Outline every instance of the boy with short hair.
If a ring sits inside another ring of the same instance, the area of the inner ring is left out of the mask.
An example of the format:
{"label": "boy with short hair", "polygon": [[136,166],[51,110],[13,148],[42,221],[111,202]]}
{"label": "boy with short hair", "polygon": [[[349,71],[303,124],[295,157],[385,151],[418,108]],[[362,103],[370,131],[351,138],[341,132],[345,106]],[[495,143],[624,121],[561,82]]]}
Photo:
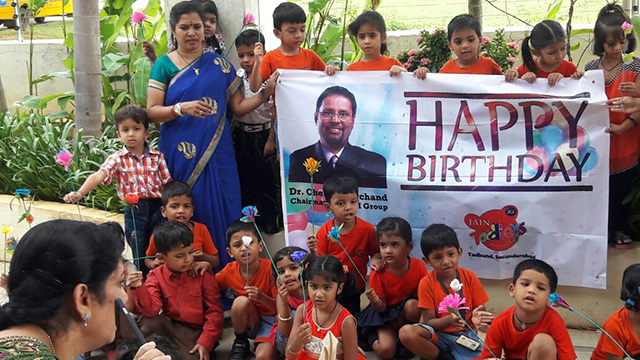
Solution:
{"label": "boy with short hair", "polygon": [[[206,225],[191,220],[194,211],[193,206],[193,191],[189,185],[180,181],[173,181],[165,186],[162,192],[162,201],[161,212],[163,217],[169,221],[178,221],[188,226],[193,233],[193,255],[195,261],[203,261],[209,263],[212,268],[216,268],[219,264],[219,260],[218,251],[215,246]],[[145,264],[149,269],[153,269],[162,264],[162,257],[157,255],[154,259],[149,258],[145,259]],[[156,248],[153,234],[149,242],[149,246],[146,252],[146,256],[155,256],[158,252]]]}
{"label": "boy with short hair", "polygon": [[193,264],[193,232],[183,223],[176,221],[168,221],[157,226],[154,232],[154,238],[158,253],[158,257],[162,258],[163,264],[151,271],[144,282],[142,272],[135,272],[129,275],[130,289],[129,294],[135,299],[136,313],[144,315],[141,328],[144,335],[158,334],[166,336],[174,341],[180,348],[185,359],[190,358],[195,354],[202,360],[207,360],[222,335],[223,323],[223,316],[218,285],[213,275],[207,272],[200,276],[190,276],[187,272]]}
{"label": "boy with short hair", "polygon": [[[323,185],[323,191],[325,198],[324,208],[335,216],[318,229],[317,238],[312,235],[308,238],[307,243],[312,256],[325,255],[331,255],[336,257],[356,275],[356,288],[361,295],[364,290],[365,284],[358,274],[358,270],[364,276],[367,272],[367,264],[371,258],[371,270],[382,269],[382,263],[375,226],[357,217],[358,206],[358,185],[354,177],[336,175],[327,179]],[[341,226],[340,241],[357,267],[357,271],[340,246],[333,242],[327,237],[332,228]],[[348,297],[349,303],[341,303],[352,314],[360,313],[360,296]]]}
{"label": "boy with short hair", "polygon": [[[269,137],[273,112],[273,102],[267,99],[263,100],[267,100],[256,109],[248,114],[236,119],[235,126],[232,133],[241,188],[243,206],[256,205],[261,215],[256,220],[266,233],[272,234],[281,231],[276,220],[280,212],[277,200],[279,198],[276,185],[279,181],[273,169],[273,159],[264,156],[264,149]],[[240,33],[235,41],[240,67],[238,74],[242,79],[242,87],[245,99],[252,97],[257,94],[251,91],[249,79],[254,70],[256,43],[260,43],[264,48],[265,38],[257,29],[249,29]],[[265,83],[260,88],[265,88]]]}
{"label": "boy with short hair", "polygon": [[496,356],[511,359],[548,359],[569,360],[576,359],[576,355],[564,321],[556,311],[548,306],[548,296],[556,291],[557,277],[555,270],[544,261],[535,259],[528,259],[517,265],[515,269],[512,282],[509,286],[509,295],[515,299],[515,306],[503,311],[493,322],[486,336],[485,345],[480,358],[484,359],[493,357],[487,349],[491,349]]}
{"label": "boy with short hair", "polygon": [[[124,147],[107,158],[98,171],[89,176],[78,190],[70,192],[64,196],[64,201],[68,203],[77,202],[100,184],[107,185],[115,178],[118,197],[125,202],[130,194],[138,197],[137,204],[130,204],[125,207],[125,235],[135,257],[141,257],[147,248],[151,234],[161,219],[160,210],[161,204],[160,199],[163,186],[172,180],[168,169],[166,161],[162,153],[149,147],[148,141],[149,133],[149,123],[146,111],[140,106],[131,104],[123,106],[114,115],[118,138],[124,143]],[[142,262],[136,261],[136,266],[146,272],[148,271]],[[134,228],[133,223],[134,217],[136,234],[134,240],[133,234]]]}
{"label": "boy with short hair", "polygon": [[[420,323],[402,326],[398,337],[404,345],[419,357],[429,359],[468,359],[476,357],[480,354],[479,341],[476,335],[466,330],[463,321],[458,317],[452,314],[438,312],[439,304],[446,296],[455,292],[452,288],[459,287],[454,283],[462,283],[461,289],[457,289],[457,293],[466,300],[464,306],[472,309],[459,311],[470,326],[485,329],[493,319],[493,315],[485,310],[484,304],[488,301],[488,297],[481,283],[473,272],[458,266],[462,251],[456,234],[453,229],[443,224],[433,224],[425,229],[422,234],[421,243],[425,263],[434,269],[420,281],[418,292],[419,307],[422,313]],[[475,345],[464,346],[456,342],[459,340],[472,340],[467,342]]]}
{"label": "boy with short hair", "polygon": [[[439,73],[475,74],[502,75],[503,72],[501,68],[493,59],[480,56],[478,52],[482,35],[479,22],[473,16],[466,14],[454,16],[448,25],[447,34],[449,47],[455,54],[457,58],[450,60],[440,69]],[[506,77],[509,82],[517,77],[517,70],[511,69],[507,71]]]}
{"label": "boy with short hair", "polygon": [[247,223],[237,220],[229,225],[226,234],[227,253],[236,260],[229,263],[215,275],[221,290],[229,289],[233,291],[234,300],[231,309],[231,317],[235,338],[228,360],[243,360],[249,358],[250,352],[249,338],[254,339],[256,360],[276,358],[278,353],[274,346],[270,343],[269,336],[276,314],[276,297],[278,293],[275,285],[270,260],[260,258],[259,254],[263,249],[263,245],[253,223]]}

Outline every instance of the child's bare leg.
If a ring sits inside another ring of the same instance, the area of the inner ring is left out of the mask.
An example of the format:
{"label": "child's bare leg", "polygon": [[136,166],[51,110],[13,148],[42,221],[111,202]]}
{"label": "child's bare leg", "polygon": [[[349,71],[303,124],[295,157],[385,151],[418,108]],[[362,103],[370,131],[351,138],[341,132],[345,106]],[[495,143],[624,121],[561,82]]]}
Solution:
{"label": "child's bare leg", "polygon": [[405,323],[410,323],[410,324],[418,322],[420,318],[421,312],[418,306],[418,299],[410,299],[405,302],[400,318],[403,318]]}
{"label": "child's bare leg", "polygon": [[372,348],[380,358],[385,359],[393,359],[396,351],[397,334],[394,326],[388,323],[378,328],[378,339],[372,344]]}
{"label": "child's bare leg", "polygon": [[399,332],[399,338],[403,345],[419,357],[431,360],[437,359],[440,352],[439,348],[431,341],[432,335],[430,331],[422,327],[409,324],[402,326]]}
{"label": "child's bare leg", "polygon": [[557,346],[555,341],[549,334],[543,333],[538,333],[534,338],[530,344],[527,353],[527,359],[532,360],[555,360],[557,356]]}
{"label": "child's bare leg", "polygon": [[255,350],[255,354],[256,360],[270,360],[277,359],[278,357],[278,352],[275,347],[270,344],[271,343],[262,342],[258,344]]}
{"label": "child's bare leg", "polygon": [[258,313],[254,305],[248,297],[244,296],[239,296],[234,301],[231,308],[231,318],[235,334],[245,333],[257,323],[258,319]]}

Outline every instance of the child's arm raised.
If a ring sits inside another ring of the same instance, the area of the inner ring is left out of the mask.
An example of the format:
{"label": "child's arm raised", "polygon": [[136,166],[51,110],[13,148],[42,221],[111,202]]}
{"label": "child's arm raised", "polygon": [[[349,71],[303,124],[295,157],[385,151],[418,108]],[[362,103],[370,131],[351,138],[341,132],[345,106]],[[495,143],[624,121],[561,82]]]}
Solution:
{"label": "child's arm raised", "polygon": [[64,196],[64,201],[67,203],[74,203],[80,200],[90,192],[93,190],[107,178],[107,173],[102,170],[98,170],[88,177],[80,188],[76,191],[70,192]]}
{"label": "child's arm raised", "polygon": [[264,103],[266,103],[270,97],[274,94],[275,87],[279,74],[278,72],[273,72],[266,87],[257,94],[251,97],[245,99],[242,93],[238,91],[233,95],[229,104],[233,112],[237,117],[241,117],[252,112]]}
{"label": "child's arm raised", "polygon": [[[311,339],[311,329],[309,323],[303,323],[303,313],[305,309],[304,306],[301,310],[296,312],[295,319],[291,331],[291,335],[288,342],[286,349],[286,359],[291,360],[296,359],[303,348]],[[356,340],[354,344],[357,344],[357,340]],[[345,343],[344,338],[342,343]]]}
{"label": "child's arm raised", "polygon": [[255,60],[251,75],[249,76],[250,86],[250,90],[254,93],[258,91],[265,80],[262,77],[260,73],[261,66],[264,55],[264,49],[261,42],[255,42],[254,52]]}
{"label": "child's arm raised", "polygon": [[135,300],[136,308],[136,313],[150,317],[157,316],[163,304],[162,294],[156,272],[152,272],[148,274],[146,282],[142,283],[142,280],[135,283],[141,285],[136,288],[133,284],[130,286],[131,292]]}
{"label": "child's arm raised", "polygon": [[262,304],[271,311],[275,312],[277,311],[276,304],[276,299],[266,294],[256,287],[254,286],[246,286],[245,289],[247,292],[247,297],[251,300]]}
{"label": "child's arm raised", "polygon": [[278,329],[284,337],[289,337],[291,330],[293,322],[291,316],[292,312],[288,302],[289,295],[285,284],[281,284],[278,290],[278,295],[276,299],[277,314],[278,320]]}
{"label": "child's arm raised", "polygon": [[341,331],[342,329],[343,346],[344,356],[344,360],[354,360],[358,359],[358,341],[356,327],[356,322],[354,317],[350,316],[343,321]]}
{"label": "child's arm raised", "polygon": [[307,245],[309,249],[311,257],[312,256],[318,256],[318,242],[317,238],[313,235],[309,235],[307,241]]}

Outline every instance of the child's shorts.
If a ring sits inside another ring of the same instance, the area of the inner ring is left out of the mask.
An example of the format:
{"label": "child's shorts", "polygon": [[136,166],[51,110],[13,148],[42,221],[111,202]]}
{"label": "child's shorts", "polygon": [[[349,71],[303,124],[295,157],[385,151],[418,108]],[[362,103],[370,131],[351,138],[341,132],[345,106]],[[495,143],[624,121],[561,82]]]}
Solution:
{"label": "child's shorts", "polygon": [[456,340],[462,335],[472,339],[479,343],[480,341],[476,334],[470,331],[461,331],[456,333],[436,332],[437,340],[436,344],[440,349],[449,353],[453,356],[455,360],[465,360],[479,357],[482,349],[481,345],[475,352],[457,343]]}
{"label": "child's shorts", "polygon": [[[275,322],[273,326],[272,333],[274,334],[270,334],[270,338],[271,342],[283,357],[286,355],[286,346],[288,342],[289,338],[284,336],[279,330],[277,326],[277,322]],[[292,321],[295,317],[296,310],[291,309],[291,316],[290,314],[291,320],[288,321]]]}
{"label": "child's shorts", "polygon": [[248,337],[254,341],[254,343],[269,342],[269,334],[275,321],[275,316],[259,315],[259,320],[252,328],[248,333]]}

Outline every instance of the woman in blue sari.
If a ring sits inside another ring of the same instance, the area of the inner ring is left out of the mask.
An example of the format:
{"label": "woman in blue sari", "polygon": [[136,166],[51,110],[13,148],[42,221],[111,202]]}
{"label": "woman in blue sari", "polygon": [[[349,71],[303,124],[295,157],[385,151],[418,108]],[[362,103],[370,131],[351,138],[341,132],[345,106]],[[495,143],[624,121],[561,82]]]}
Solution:
{"label": "woman in blue sari", "polygon": [[240,217],[241,203],[239,182],[231,134],[230,121],[232,113],[241,116],[251,112],[269,98],[275,86],[275,78],[260,94],[245,100],[241,92],[236,91],[242,83],[229,61],[217,54],[203,51],[201,45],[204,35],[203,17],[198,7],[190,1],[182,1],[173,7],[170,14],[170,24],[175,43],[176,51],[159,58],[153,67],[149,82],[147,110],[150,121],[162,123],[159,148],[166,158],[173,179],[183,181],[192,186],[194,193],[194,220],[205,224],[211,234],[219,253],[222,267],[230,260],[226,251],[225,231],[229,224]]}

